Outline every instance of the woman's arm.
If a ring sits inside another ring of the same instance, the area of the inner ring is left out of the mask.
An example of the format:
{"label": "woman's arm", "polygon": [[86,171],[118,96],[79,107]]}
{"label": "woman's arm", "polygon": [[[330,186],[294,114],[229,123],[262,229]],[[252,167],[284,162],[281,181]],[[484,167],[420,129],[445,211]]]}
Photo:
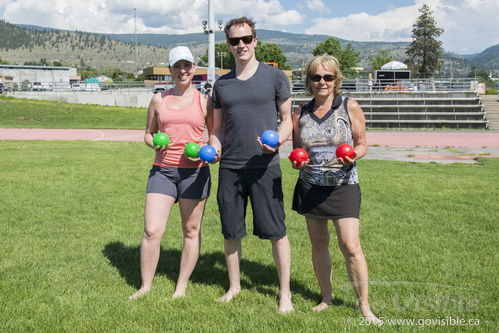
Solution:
{"label": "woman's arm", "polygon": [[351,123],[351,131],[352,129],[354,147],[355,155],[354,160],[364,157],[367,152],[368,148],[366,138],[365,119],[364,114],[360,106],[357,102],[353,100],[348,100],[348,111]]}
{"label": "woman's arm", "polygon": [[148,110],[147,116],[146,127],[144,136],[144,140],[147,145],[156,150],[158,149],[153,145],[153,135],[158,132],[157,118],[156,113],[158,107],[159,107],[161,100],[161,93],[156,93],[152,98],[149,105]]}
{"label": "woman's arm", "polygon": [[293,149],[300,148],[301,148],[300,144],[299,143],[300,132],[299,121],[302,108],[302,106],[301,106],[295,110],[292,116],[292,124],[293,128],[292,135]]}

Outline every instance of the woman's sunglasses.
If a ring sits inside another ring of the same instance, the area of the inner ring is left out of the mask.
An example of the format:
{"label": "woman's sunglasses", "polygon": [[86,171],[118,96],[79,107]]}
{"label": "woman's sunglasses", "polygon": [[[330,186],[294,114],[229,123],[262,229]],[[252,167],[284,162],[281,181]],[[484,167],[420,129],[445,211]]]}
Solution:
{"label": "woman's sunglasses", "polygon": [[248,35],[246,36],[238,37],[234,37],[228,38],[229,44],[232,46],[237,46],[240,42],[242,40],[244,44],[250,44],[253,40],[253,35]]}
{"label": "woman's sunglasses", "polygon": [[310,80],[314,82],[318,82],[322,79],[327,82],[332,82],[335,78],[335,76],[331,74],[326,74],[323,76],[317,74],[314,74],[310,75]]}

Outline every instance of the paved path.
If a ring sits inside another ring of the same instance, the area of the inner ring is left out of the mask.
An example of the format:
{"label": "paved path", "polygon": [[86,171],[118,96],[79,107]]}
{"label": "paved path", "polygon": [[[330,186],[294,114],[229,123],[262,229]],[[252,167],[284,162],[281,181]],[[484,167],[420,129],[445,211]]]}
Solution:
{"label": "paved path", "polygon": [[[499,157],[499,132],[474,132],[458,131],[452,132],[386,131],[367,131],[367,141],[370,146],[366,158],[371,159],[397,160],[408,161],[451,163],[458,162],[475,163],[474,158],[478,156],[487,157]],[[143,141],[144,130],[115,130],[93,129],[24,129],[0,128],[0,140],[77,140],[100,141]],[[281,157],[286,157],[291,150],[291,144],[289,140],[281,149]]]}

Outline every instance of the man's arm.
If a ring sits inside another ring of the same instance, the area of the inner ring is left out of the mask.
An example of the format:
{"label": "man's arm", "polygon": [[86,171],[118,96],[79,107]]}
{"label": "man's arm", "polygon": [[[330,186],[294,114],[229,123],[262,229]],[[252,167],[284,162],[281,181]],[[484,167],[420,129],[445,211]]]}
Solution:
{"label": "man's arm", "polygon": [[280,114],[281,122],[278,133],[279,135],[279,146],[285,142],[289,137],[292,133],[293,128],[292,117],[291,113],[292,101],[291,96],[286,99],[277,101],[277,106],[279,114]]}
{"label": "man's arm", "polygon": [[281,123],[278,131],[279,139],[278,144],[273,148],[267,145],[262,144],[260,137],[257,137],[257,141],[258,141],[264,153],[269,154],[276,152],[280,146],[288,139],[292,132],[293,127],[291,113],[291,96],[286,99],[280,100],[277,101],[277,110],[280,115]]}
{"label": "man's arm", "polygon": [[[209,134],[209,144],[213,146],[217,152],[216,156],[212,163],[216,163],[220,158],[221,151],[222,147],[223,134],[222,129],[223,127],[222,108],[214,108],[211,106],[208,107],[211,109],[211,118],[209,122],[212,125],[208,126]],[[208,102],[211,104],[211,101]]]}

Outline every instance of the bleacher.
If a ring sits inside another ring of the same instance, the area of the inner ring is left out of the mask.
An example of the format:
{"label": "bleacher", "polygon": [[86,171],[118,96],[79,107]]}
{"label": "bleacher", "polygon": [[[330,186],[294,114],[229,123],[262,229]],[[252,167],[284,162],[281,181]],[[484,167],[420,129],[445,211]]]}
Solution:
{"label": "bleacher", "polygon": [[[481,101],[477,94],[471,91],[441,91],[409,92],[377,92],[373,93],[344,91],[342,95],[358,101],[364,113],[367,127],[374,128],[463,128],[483,129],[487,127],[488,123]],[[311,100],[311,96],[299,93],[293,95],[293,110],[299,106]]]}

